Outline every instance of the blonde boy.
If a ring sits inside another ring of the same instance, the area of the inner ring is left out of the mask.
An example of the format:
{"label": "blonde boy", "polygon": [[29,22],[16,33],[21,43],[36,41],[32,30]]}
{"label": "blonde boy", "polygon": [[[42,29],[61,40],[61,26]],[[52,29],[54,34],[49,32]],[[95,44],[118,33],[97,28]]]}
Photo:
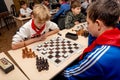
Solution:
{"label": "blonde boy", "polygon": [[37,4],[39,5],[35,5],[34,9],[33,7],[33,12],[32,19],[22,26],[16,33],[13,37],[12,42],[12,49],[17,49],[23,47],[24,45],[28,45],[32,43],[45,40],[47,37],[58,32],[59,30],[58,26],[56,26],[58,25],[50,21],[50,17],[51,17],[50,13],[47,7],[43,5]]}

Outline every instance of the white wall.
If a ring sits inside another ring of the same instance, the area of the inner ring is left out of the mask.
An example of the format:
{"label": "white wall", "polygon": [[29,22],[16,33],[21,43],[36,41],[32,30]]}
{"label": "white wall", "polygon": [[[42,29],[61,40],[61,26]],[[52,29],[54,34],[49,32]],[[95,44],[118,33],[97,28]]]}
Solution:
{"label": "white wall", "polygon": [[10,7],[12,3],[13,5],[13,0],[4,0],[7,7],[10,12]]}

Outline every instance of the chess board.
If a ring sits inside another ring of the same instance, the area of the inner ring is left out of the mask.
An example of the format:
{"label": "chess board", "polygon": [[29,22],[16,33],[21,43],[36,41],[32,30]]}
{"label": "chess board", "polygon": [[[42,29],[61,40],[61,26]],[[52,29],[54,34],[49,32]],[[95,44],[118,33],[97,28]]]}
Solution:
{"label": "chess board", "polygon": [[61,37],[55,37],[46,42],[42,44],[38,45],[35,47],[34,46],[34,50],[36,50],[35,53],[36,51],[38,56],[39,54],[43,56],[54,63],[55,65],[59,66],[61,64],[67,59],[71,56],[77,53],[81,52],[82,47],[83,46],[77,43],[72,42],[68,40],[64,39]]}

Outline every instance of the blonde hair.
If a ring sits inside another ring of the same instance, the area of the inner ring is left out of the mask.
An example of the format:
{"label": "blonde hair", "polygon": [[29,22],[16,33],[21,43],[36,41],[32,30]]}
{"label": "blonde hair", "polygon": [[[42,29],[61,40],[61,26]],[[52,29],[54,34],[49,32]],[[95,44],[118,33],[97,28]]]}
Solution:
{"label": "blonde hair", "polygon": [[49,20],[50,20],[51,16],[49,11],[47,7],[44,5],[40,4],[36,4],[33,9],[33,13],[34,19],[35,17],[38,21],[39,22],[45,22]]}

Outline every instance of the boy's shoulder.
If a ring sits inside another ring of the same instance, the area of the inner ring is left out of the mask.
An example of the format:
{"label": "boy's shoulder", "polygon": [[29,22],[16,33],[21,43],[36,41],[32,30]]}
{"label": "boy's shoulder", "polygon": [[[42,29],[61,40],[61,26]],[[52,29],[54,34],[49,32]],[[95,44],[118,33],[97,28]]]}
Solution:
{"label": "boy's shoulder", "polygon": [[20,10],[25,10],[22,8],[20,8]]}
{"label": "boy's shoulder", "polygon": [[67,6],[70,7],[70,4],[66,3],[67,4],[62,4],[61,7]]}
{"label": "boy's shoulder", "polygon": [[20,27],[26,28],[30,28],[30,27],[32,23],[32,19],[31,19],[28,21],[22,26]]}
{"label": "boy's shoulder", "polygon": [[53,25],[58,25],[56,23],[51,21],[47,21],[46,24],[46,25],[50,25],[48,26]]}

